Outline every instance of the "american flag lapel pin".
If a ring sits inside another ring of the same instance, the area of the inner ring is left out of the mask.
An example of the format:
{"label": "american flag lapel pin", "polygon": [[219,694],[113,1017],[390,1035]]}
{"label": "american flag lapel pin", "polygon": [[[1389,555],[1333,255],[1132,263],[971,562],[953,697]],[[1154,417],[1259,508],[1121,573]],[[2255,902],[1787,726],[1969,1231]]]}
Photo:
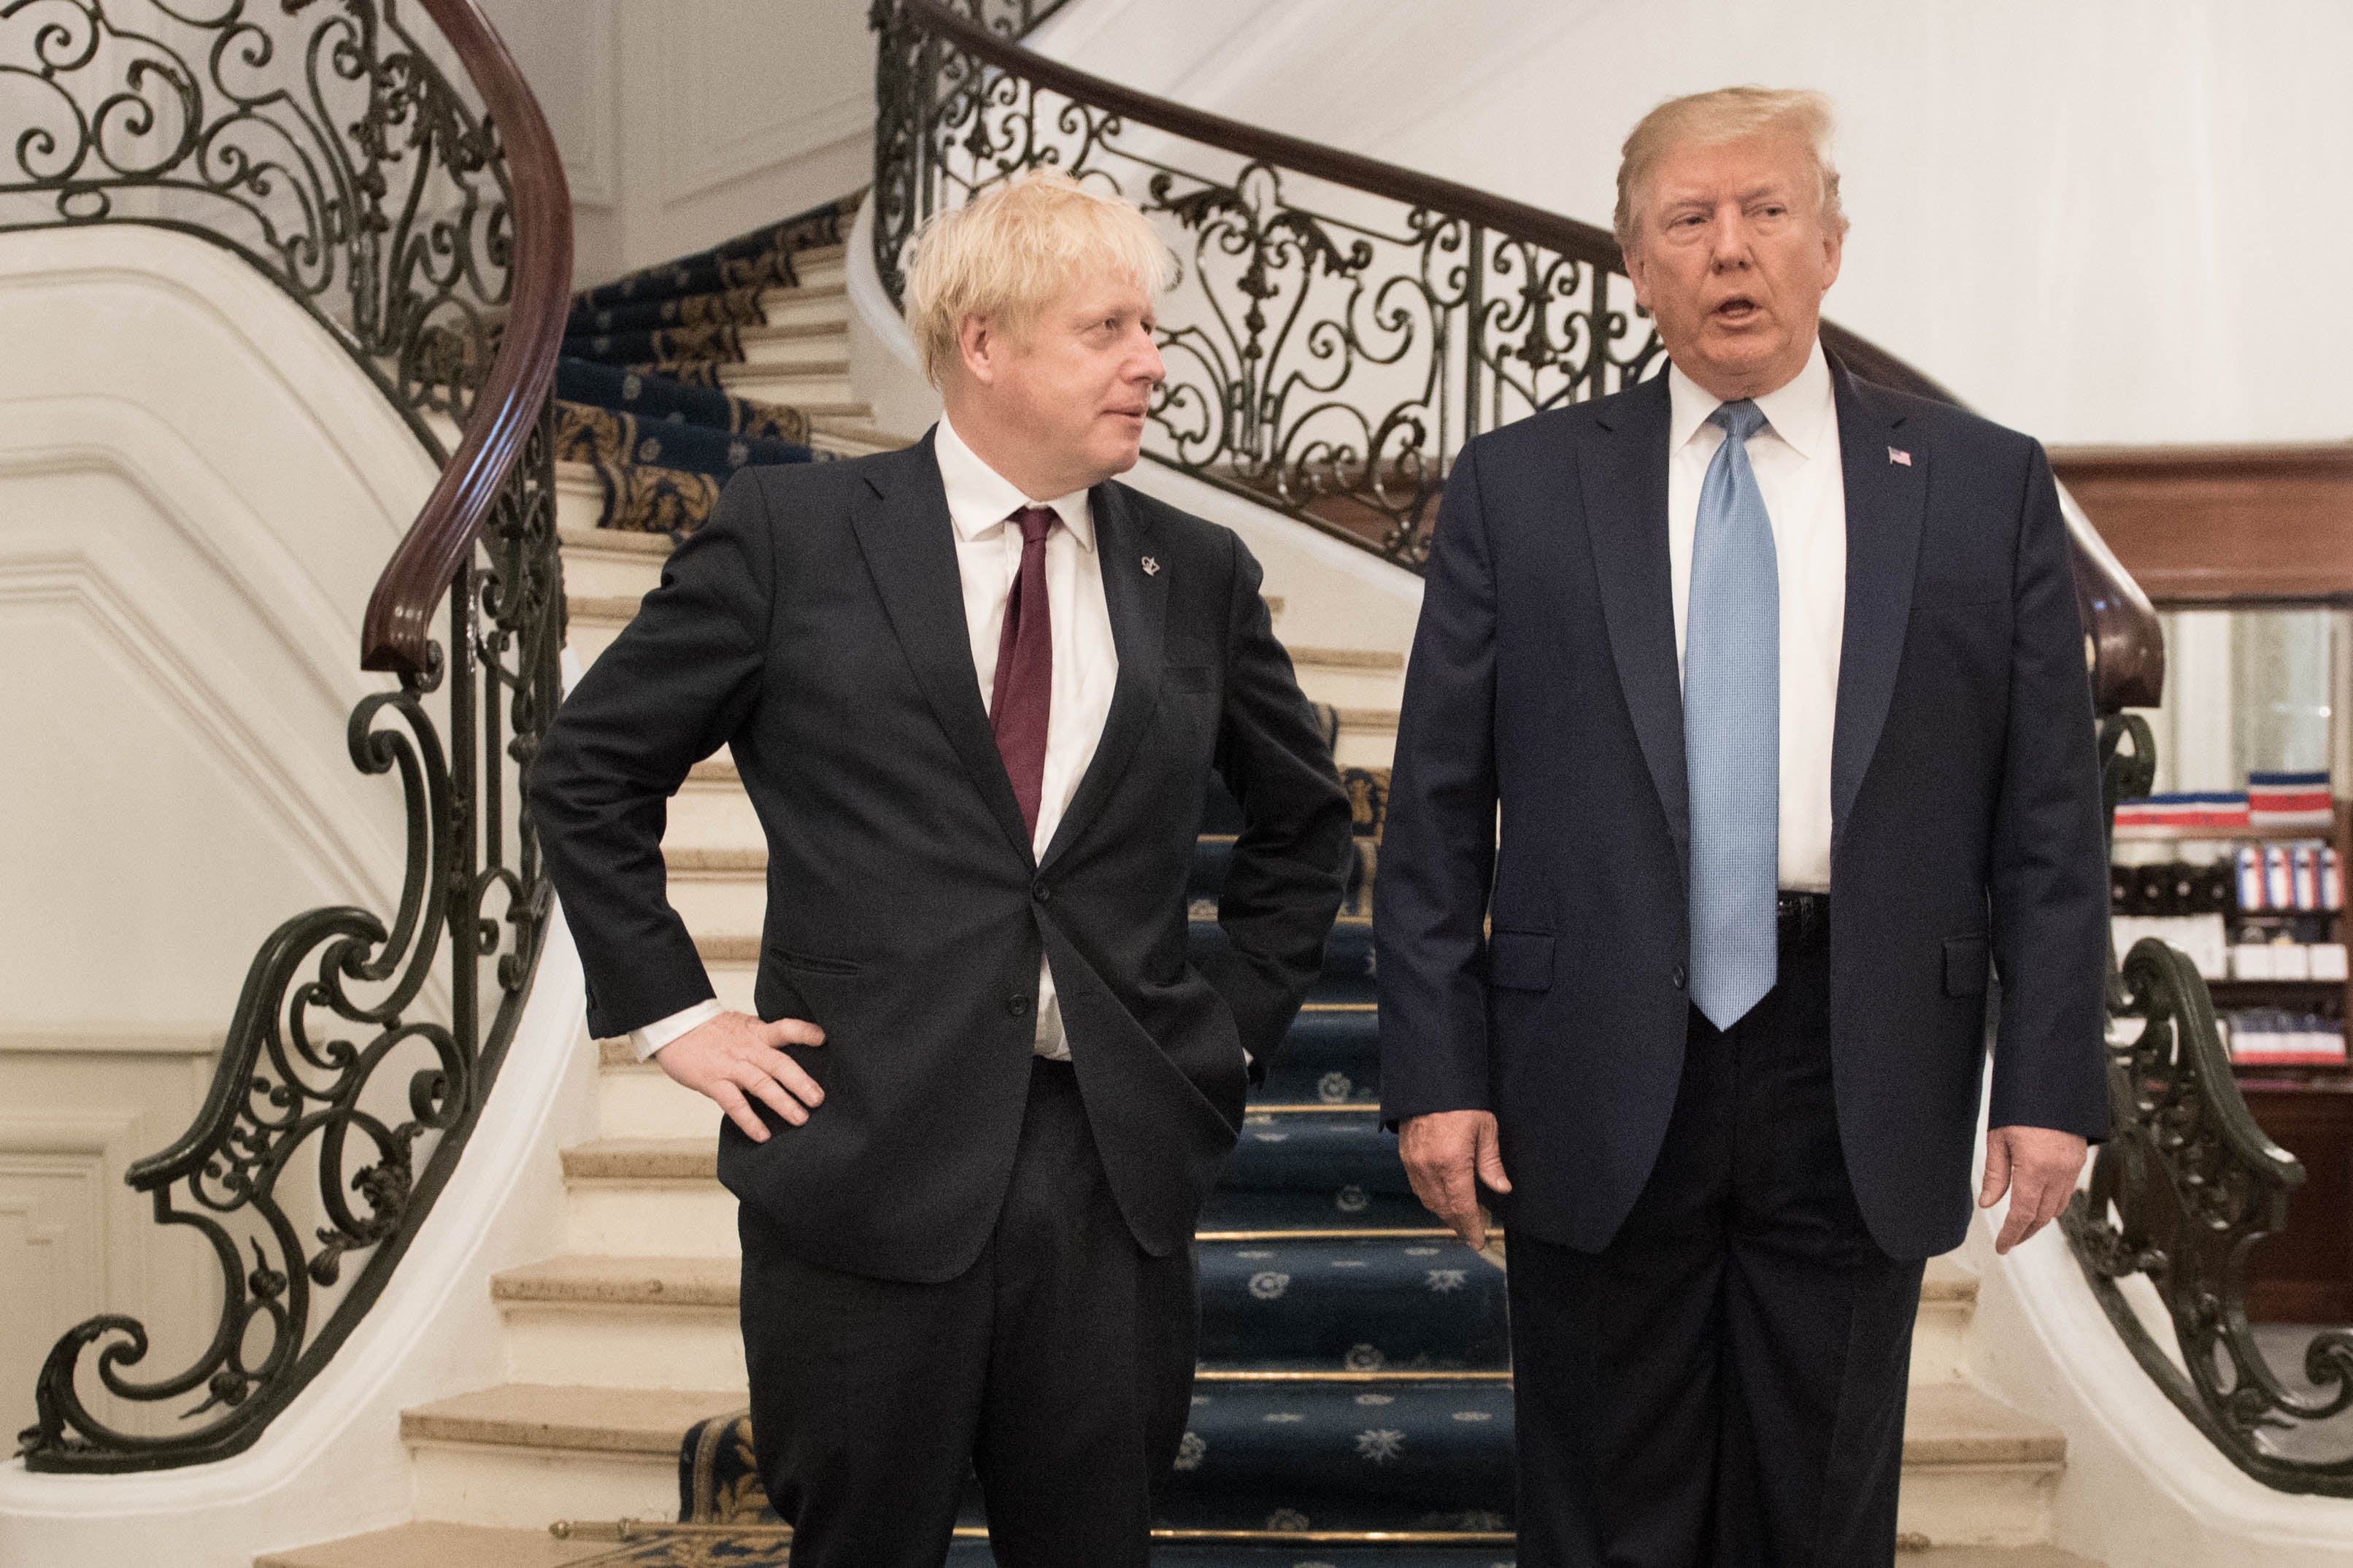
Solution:
{"label": "american flag lapel pin", "polygon": [[1912,463],[1912,456],[1908,451],[1890,446],[1888,449],[1888,459],[1891,464],[1910,467]]}
{"label": "american flag lapel pin", "polygon": [[1142,558],[1142,567],[1147,575],[1156,574],[1161,568],[1155,558],[1148,555]]}

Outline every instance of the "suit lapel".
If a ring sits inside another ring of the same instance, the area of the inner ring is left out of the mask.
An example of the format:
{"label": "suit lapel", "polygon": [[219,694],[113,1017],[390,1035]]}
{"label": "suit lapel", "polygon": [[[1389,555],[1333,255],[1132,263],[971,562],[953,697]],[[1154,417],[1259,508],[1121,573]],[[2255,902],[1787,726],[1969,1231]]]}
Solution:
{"label": "suit lapel", "polygon": [[1881,399],[1870,386],[1833,365],[1844,488],[1847,548],[1844,617],[1833,736],[1832,784],[1833,852],[1841,839],[1883,729],[1901,658],[1914,589],[1932,454],[1923,443],[1899,434],[1906,416]]}
{"label": "suit lapel", "polygon": [[1030,852],[1029,838],[981,697],[970,647],[954,531],[930,435],[920,443],[886,459],[871,459],[866,484],[853,501],[852,522],[866,563],[920,688],[951,744],[964,762],[992,813],[1026,860]]}
{"label": "suit lapel", "polygon": [[1666,379],[1660,375],[1614,402],[1581,455],[1582,492],[1608,635],[1630,712],[1667,819],[1679,858],[1688,870],[1689,810],[1681,683],[1675,640],[1667,520],[1669,399]]}
{"label": "suit lapel", "polygon": [[1157,706],[1164,666],[1163,637],[1169,579],[1178,563],[1168,560],[1160,570],[1146,573],[1141,561],[1150,551],[1150,524],[1118,485],[1107,482],[1094,487],[1089,497],[1110,623],[1119,664],[1112,703],[1092,759],[1048,847],[1041,865],[1051,866],[1099,810],[1126,764]]}

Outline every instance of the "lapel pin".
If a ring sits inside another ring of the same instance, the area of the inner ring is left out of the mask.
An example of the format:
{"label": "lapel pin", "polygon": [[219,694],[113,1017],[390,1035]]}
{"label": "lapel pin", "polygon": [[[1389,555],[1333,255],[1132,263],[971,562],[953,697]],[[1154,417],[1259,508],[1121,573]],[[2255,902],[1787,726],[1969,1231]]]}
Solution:
{"label": "lapel pin", "polygon": [[1160,568],[1159,564],[1154,557],[1148,555],[1142,558],[1141,565],[1147,575],[1156,574]]}
{"label": "lapel pin", "polygon": [[1891,464],[1910,467],[1912,463],[1912,455],[1907,451],[1892,447],[1888,447],[1888,458]]}

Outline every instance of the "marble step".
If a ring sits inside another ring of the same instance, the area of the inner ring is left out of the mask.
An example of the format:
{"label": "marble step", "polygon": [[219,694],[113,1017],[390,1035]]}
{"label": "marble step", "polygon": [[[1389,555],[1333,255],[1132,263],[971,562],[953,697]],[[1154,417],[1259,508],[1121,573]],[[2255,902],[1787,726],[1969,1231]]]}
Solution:
{"label": "marble step", "polygon": [[[507,1327],[508,1378],[516,1383],[689,1389],[742,1386],[746,1375],[738,1316],[740,1265],[736,1257],[634,1257],[590,1254],[554,1258],[493,1277],[491,1291]],[[704,1100],[713,1122],[720,1114]]]}
{"label": "marble step", "polygon": [[839,411],[862,406],[850,383],[847,359],[825,359],[805,363],[751,361],[721,366],[721,379],[727,391],[735,395],[799,408],[813,416],[820,410]]}
{"label": "marble step", "polygon": [[[401,1433],[414,1454],[417,1515],[427,1521],[513,1528],[543,1527],[554,1520],[656,1519],[674,1514],[679,1440],[694,1421],[743,1407],[742,1390],[665,1390],[509,1383],[405,1411]],[[1921,1545],[2028,1546],[2049,1540],[2051,1496],[2065,1463],[2065,1436],[1965,1384],[1915,1388],[1910,1400],[1899,1530]],[[1300,1407],[1296,1427],[1355,1447],[1377,1410],[1356,1408],[1366,1393],[1398,1402],[1451,1399],[1483,1420],[1464,1423],[1463,1451],[1431,1456],[1439,1469],[1420,1478],[1448,1507],[1482,1506],[1482,1497],[1465,1500],[1461,1468],[1475,1459],[1499,1498],[1508,1499],[1509,1405],[1499,1384],[1475,1382],[1333,1378],[1285,1384],[1282,1404]],[[1224,1469],[1217,1457],[1229,1456],[1246,1488],[1279,1480],[1270,1470],[1309,1462],[1257,1406],[1269,1403],[1250,1383],[1205,1378],[1197,1384],[1195,1468],[1178,1478],[1201,1485],[1198,1509],[1171,1493],[1171,1514],[1210,1513],[1228,1505],[1209,1486]],[[1329,1500],[1339,1515],[1382,1498],[1378,1491]],[[1409,1509],[1428,1499],[1391,1497]]]}
{"label": "marble step", "polygon": [[822,416],[871,423],[871,406],[859,398],[850,384],[845,360],[838,370],[804,370],[796,367],[747,361],[720,364],[717,371],[723,388],[733,395],[796,407],[809,415],[813,423]]}
{"label": "marble step", "polygon": [[[602,491],[592,468],[584,464],[559,465],[559,547],[567,600],[626,599],[633,604],[658,584],[662,567],[672,547],[669,536],[605,529],[596,526],[596,510],[601,507]],[[577,524],[563,515],[568,504],[565,489],[569,469],[586,476],[590,491],[588,521]]]}
{"label": "marble step", "polygon": [[788,298],[798,289],[836,287],[845,284],[847,273],[847,244],[836,244],[795,251],[792,259],[797,286],[779,286],[762,290],[761,302],[765,311],[774,299]]}
{"label": "marble step", "polygon": [[681,1436],[694,1422],[743,1408],[746,1399],[739,1384],[723,1391],[649,1390],[580,1385],[507,1384],[471,1392],[402,1412],[401,1436],[411,1451],[416,1513],[422,1520],[475,1525],[544,1528],[555,1520],[675,1519],[678,1507],[678,1460]]}
{"label": "marble step", "polygon": [[[609,1535],[595,1533],[560,1541],[544,1529],[512,1529],[421,1522],[269,1554],[257,1560],[256,1568],[565,1568],[617,1550]],[[1310,1537],[1295,1543],[1161,1542],[1152,1556],[1160,1568],[1297,1568],[1303,1545],[1330,1568],[1512,1568],[1510,1549],[1494,1544],[1466,1545],[1335,1542]],[[2054,1547],[1906,1547],[1898,1560],[1902,1568],[2100,1568],[2100,1564]],[[961,1536],[949,1550],[948,1568],[991,1568],[995,1562],[984,1541]],[[768,1564],[747,1563],[744,1568],[771,1568]]]}
{"label": "marble step", "polygon": [[920,438],[920,435],[909,436],[887,431],[871,423],[839,418],[813,422],[811,446],[843,458],[855,458],[901,449]]}
{"label": "marble step", "polygon": [[829,323],[812,322],[795,325],[747,327],[741,333],[746,365],[755,365],[769,371],[788,371],[804,374],[824,374],[848,377],[849,366],[847,334]]}
{"label": "marble step", "polygon": [[[836,329],[847,335],[849,314],[846,282],[839,275],[828,280],[806,280],[797,287],[779,287],[763,290],[760,300],[767,329],[808,326],[819,326]],[[763,331],[762,327],[745,327],[744,335]]]}

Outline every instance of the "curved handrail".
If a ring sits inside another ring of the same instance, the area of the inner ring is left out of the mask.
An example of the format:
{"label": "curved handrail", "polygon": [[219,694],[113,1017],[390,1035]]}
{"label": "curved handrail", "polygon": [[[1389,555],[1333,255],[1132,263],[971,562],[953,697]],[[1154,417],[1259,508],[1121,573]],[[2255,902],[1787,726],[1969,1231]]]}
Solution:
{"label": "curved handrail", "polygon": [[[1655,370],[1662,358],[1654,336],[1622,357],[1607,346],[1628,332],[1630,311],[1609,307],[1609,280],[1624,277],[1623,255],[1609,231],[1484,191],[1158,98],[1040,56],[939,0],[877,0],[878,93],[876,261],[895,299],[899,254],[930,194],[923,180],[941,127],[951,127],[987,184],[1025,161],[1062,162],[1060,149],[1040,157],[1036,103],[1013,101],[1005,82],[1051,93],[1088,111],[1083,125],[1060,125],[1076,144],[1073,169],[1103,153],[1131,122],[1243,161],[1241,173],[1223,185],[1131,153],[1128,160],[1149,175],[1153,206],[1225,247],[1250,247],[1261,305],[1267,273],[1295,262],[1300,301],[1314,270],[1364,273],[1380,243],[1419,245],[1425,274],[1440,249],[1454,272],[1422,289],[1431,310],[1468,303],[1468,331],[1507,330],[1518,334],[1483,366],[1474,345],[1461,402],[1462,429],[1447,447],[1477,433],[1485,369],[1500,405],[1508,361],[1525,361],[1531,407],[1597,394]],[[1423,439],[1432,395],[1377,423],[1358,449],[1301,457],[1220,443],[1224,471],[1179,457],[1176,466],[1251,493],[1359,545],[1369,542],[1362,527],[1335,526],[1320,503],[1368,497],[1391,523],[1378,552],[1418,569],[1433,518],[1437,481],[1451,451],[1427,452]],[[2164,659],[2155,610],[2077,508],[2065,509],[2097,710],[2104,714],[2158,701]],[[1282,205],[1278,181],[1294,174],[1409,210],[1401,231],[1382,235],[1345,218]],[[1825,344],[1864,378],[1956,405],[1960,400],[1898,358],[1826,321]],[[1314,323],[1324,360],[1358,352],[1384,323],[1358,319],[1352,300],[1348,321]],[[1227,403],[1274,404],[1292,392],[1222,368],[1210,375]],[[1281,353],[1281,341],[1254,329],[1225,364]],[[1542,312],[1580,290],[1590,297],[1563,317],[1563,337],[1548,340]],[[1366,315],[1403,321],[1390,279]],[[1479,273],[1492,268],[1507,287],[1493,300],[1479,294]],[[1538,395],[1540,360],[1563,363],[1555,389]],[[1478,254],[1486,236],[1502,242],[1493,258]],[[1571,339],[1581,331],[1586,358],[1575,363]],[[988,68],[963,72],[957,56]],[[912,81],[892,75],[912,62]]]}
{"label": "curved handrail", "polygon": [[[397,672],[397,685],[364,697],[346,721],[346,750],[360,773],[396,777],[407,820],[402,887],[391,919],[345,905],[298,913],[269,934],[250,963],[205,1105],[185,1133],[125,1173],[162,1224],[200,1235],[221,1271],[221,1317],[208,1344],[179,1371],[141,1378],[151,1339],[139,1319],[111,1312],[80,1322],[53,1345],[35,1385],[37,1424],[18,1436],[29,1470],[119,1473],[210,1461],[247,1448],[327,1363],[375,1304],[455,1169],[521,1022],[553,907],[519,778],[558,702],[565,606],[556,547],[550,395],[570,279],[570,205],[553,138],[512,59],[471,0],[420,0],[488,108],[479,118],[400,22],[396,0],[289,0],[268,25],[238,4],[191,16],[164,5],[127,26],[108,0],[51,0],[21,61],[0,55],[0,73],[39,89],[0,194],[48,196],[55,215],[17,227],[120,221],[174,226],[238,253],[329,330],[437,457],[449,416],[463,420],[458,447],[379,579],[364,624],[362,667]],[[87,1396],[100,1389],[131,1412],[169,1402],[176,1428],[140,1431]],[[437,983],[449,995],[447,1024],[416,1011]],[[429,640],[430,617],[447,603],[447,647]],[[0,0],[0,28],[23,9]]]}
{"label": "curved handrail", "polygon": [[468,558],[497,499],[549,400],[569,303],[573,238],[568,187],[553,135],[515,61],[472,0],[420,0],[462,62],[484,102],[488,120],[500,128],[508,163],[513,253],[512,301],[495,359],[477,395],[462,438],[418,516],[382,572],[364,616],[361,660],[362,668],[421,676],[427,669],[430,619],[459,564]]}

